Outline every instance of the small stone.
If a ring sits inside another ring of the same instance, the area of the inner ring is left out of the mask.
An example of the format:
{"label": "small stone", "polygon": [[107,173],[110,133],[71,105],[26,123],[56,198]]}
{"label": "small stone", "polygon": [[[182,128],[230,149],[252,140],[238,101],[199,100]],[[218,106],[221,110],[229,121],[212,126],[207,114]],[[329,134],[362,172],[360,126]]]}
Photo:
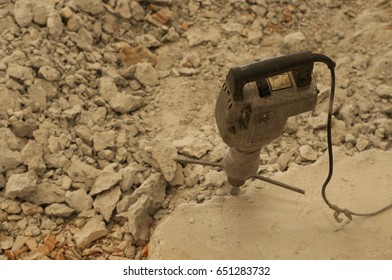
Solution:
{"label": "small stone", "polygon": [[153,214],[161,207],[164,200],[166,196],[166,186],[164,178],[162,174],[153,174],[146,180],[143,183],[140,187],[133,192],[131,196],[135,198],[139,198],[144,195],[150,196],[151,200],[151,207],[148,208],[149,214]]}
{"label": "small stone", "polygon": [[16,151],[12,151],[8,146],[3,140],[0,140],[0,173],[1,173],[10,169],[16,168],[20,163],[21,165],[22,161],[20,153]]}
{"label": "small stone", "polygon": [[29,195],[23,198],[25,199],[25,200],[34,204],[39,205],[57,203],[61,203],[65,201],[65,191],[59,188],[56,184],[49,182],[42,182],[36,186],[33,192]]}
{"label": "small stone", "polygon": [[33,140],[29,140],[26,146],[23,148],[21,153],[23,162],[26,166],[27,165],[29,170],[33,170],[38,175],[43,175],[46,169],[45,163],[43,159],[43,152],[42,145]]}
{"label": "small stone", "polygon": [[57,81],[60,77],[60,72],[54,68],[49,66],[43,66],[39,69],[38,74],[39,74],[46,80],[51,82],[53,81]]}
{"label": "small stone", "polygon": [[14,6],[13,13],[16,23],[21,27],[25,27],[29,25],[32,21],[33,19],[32,4],[30,0],[17,0]]}
{"label": "small stone", "polygon": [[120,182],[122,192],[125,192],[131,189],[132,186],[136,179],[136,175],[139,168],[138,167],[136,164],[130,164],[130,165],[121,170],[123,179],[122,178],[121,184]]}
{"label": "small stone", "polygon": [[33,132],[37,129],[39,125],[38,124],[35,120],[31,119],[27,119],[26,121],[20,120],[10,121],[10,126],[13,133],[17,136],[22,138],[26,137],[31,139],[32,137],[33,139]]}
{"label": "small stone", "polygon": [[121,192],[120,186],[117,186],[109,190],[99,193],[94,201],[93,206],[94,204],[94,209],[100,213],[104,218],[106,222],[109,222],[115,207],[120,198]]}
{"label": "small stone", "polygon": [[52,11],[49,15],[47,19],[47,25],[49,33],[52,37],[57,38],[61,36],[63,32],[64,28],[61,16],[55,11]]}
{"label": "small stone", "polygon": [[107,235],[107,230],[103,221],[96,217],[94,217],[88,221],[79,232],[74,233],[74,237],[76,244],[79,248],[83,248],[85,247],[96,240],[103,237]]}
{"label": "small stone", "polygon": [[296,31],[298,32],[291,33],[287,35],[283,38],[283,44],[286,49],[290,52],[302,50],[303,48],[304,42],[306,41],[306,37],[305,36],[301,31]]}
{"label": "small stone", "polygon": [[3,175],[1,173],[0,175],[0,189],[3,189],[5,187],[6,183],[6,181]]}
{"label": "small stone", "polygon": [[279,157],[277,161],[277,162],[279,166],[280,171],[282,171],[286,170],[289,162],[293,155],[294,155],[295,151],[296,150],[292,149],[287,152],[282,153]]}
{"label": "small stone", "polygon": [[193,157],[199,158],[206,154],[209,151],[213,149],[213,146],[209,141],[190,136],[189,136],[179,140],[177,140],[173,141],[173,145],[176,147],[179,152],[185,155]]}
{"label": "small stone", "polygon": [[205,181],[203,182],[203,186],[211,186],[215,187],[220,188],[227,179],[227,174],[223,171],[210,170],[206,175],[205,173]]}
{"label": "small stone", "polygon": [[28,237],[18,235],[17,237],[16,235],[16,237],[11,250],[14,251],[16,251],[21,248],[25,245],[25,242],[30,238],[26,238]]}
{"label": "small stone", "polygon": [[152,219],[149,213],[149,209],[151,208],[152,198],[146,195],[141,195],[135,203],[130,206],[127,213],[128,225],[128,231],[131,233],[135,240],[136,245],[140,245],[142,246],[146,244],[149,239],[150,233],[150,228],[152,221]]}
{"label": "small stone", "polygon": [[5,199],[0,205],[0,209],[3,210],[9,214],[19,214],[21,211],[20,203],[16,201]]}
{"label": "small stone", "polygon": [[14,174],[10,176],[6,185],[5,190],[5,194],[6,196],[14,199],[15,198],[23,198],[30,195],[36,189],[37,183],[37,179],[36,174],[32,171],[29,172],[20,174]]}
{"label": "small stone", "polygon": [[99,81],[99,92],[100,96],[102,96],[105,101],[108,102],[114,97],[115,97],[118,92],[117,87],[114,81],[111,77],[101,77]]}
{"label": "small stone", "polygon": [[117,203],[116,208],[117,213],[121,213],[127,211],[128,207],[137,201],[137,198],[135,198],[130,195],[126,195]]}
{"label": "small stone", "polygon": [[137,44],[146,46],[148,48],[152,48],[159,47],[161,44],[153,35],[149,34],[142,34],[144,35],[139,35],[135,37],[135,40]]}
{"label": "small stone", "polygon": [[59,13],[61,17],[66,18],[64,19],[68,19],[74,14],[72,10],[67,6],[63,8],[62,8]]}
{"label": "small stone", "polygon": [[354,135],[350,133],[348,133],[347,135],[346,133],[345,139],[345,143],[349,143],[353,145],[357,144],[356,143],[356,139]]}
{"label": "small stone", "polygon": [[317,153],[311,146],[307,145],[304,145],[299,148],[299,152],[302,159],[308,161],[313,161],[317,160]]}
{"label": "small stone", "polygon": [[131,14],[130,8],[129,5],[129,0],[117,0],[116,3],[115,12],[119,14],[122,17],[126,19],[130,19],[132,15]]}
{"label": "small stone", "polygon": [[217,44],[218,42],[218,38],[222,38],[221,34],[220,29],[214,27],[210,27],[205,29],[200,28],[200,27],[196,25],[191,27],[186,31],[186,35],[189,42],[189,46],[192,47],[200,45],[206,43],[210,42],[213,44]]}
{"label": "small stone", "polygon": [[356,147],[360,152],[365,150],[368,146],[370,142],[365,136],[361,135],[360,135],[358,139],[357,138]]}
{"label": "small stone", "polygon": [[122,179],[122,175],[121,172],[117,172],[110,168],[105,168],[98,177],[95,182],[90,192],[91,196],[95,195],[109,189],[115,185]]}
{"label": "small stone", "polygon": [[105,9],[102,1],[92,0],[85,0],[81,1],[77,1],[76,3],[79,9],[87,13],[89,13],[93,15],[96,15],[105,12]]}
{"label": "small stone", "polygon": [[51,7],[52,6],[43,2],[35,1],[30,3],[32,4],[33,21],[39,25],[44,26],[47,24],[47,20],[49,15],[53,8]]}
{"label": "small stone", "polygon": [[45,214],[49,216],[68,217],[74,213],[74,209],[71,208],[64,204],[57,203],[53,203],[45,208]]}
{"label": "small stone", "polygon": [[323,112],[318,115],[318,116],[310,118],[310,123],[313,129],[322,129],[326,127],[327,125],[328,113],[324,112]]}
{"label": "small stone", "polygon": [[129,258],[130,259],[134,259],[136,254],[136,247],[131,245],[129,245],[124,249],[124,253],[125,257]]}
{"label": "small stone", "polygon": [[23,213],[28,216],[34,216],[34,215],[43,213],[43,208],[40,206],[33,204],[29,202],[22,202],[21,205],[20,204]]}
{"label": "small stone", "polygon": [[287,120],[284,130],[284,132],[288,133],[289,134],[296,133],[298,130],[299,126],[296,118],[294,117],[289,117]]}
{"label": "small stone", "polygon": [[8,250],[8,249],[12,248],[12,247],[14,243],[14,238],[10,236],[0,235],[0,249],[4,250]]}
{"label": "small stone", "polygon": [[41,233],[41,231],[37,225],[28,225],[24,231],[24,235],[29,236],[39,236]]}
{"label": "small stone", "polygon": [[10,63],[8,66],[6,73],[11,77],[14,78],[19,79],[24,81],[29,79],[33,79],[34,78],[33,74],[33,70],[31,68],[19,65],[14,63]]}
{"label": "small stone", "polygon": [[86,191],[90,189],[93,185],[100,172],[99,170],[81,161],[76,157],[72,157],[71,164],[67,171],[68,176],[72,179],[73,182],[84,183],[86,187]]}
{"label": "small stone", "polygon": [[173,147],[165,145],[158,143],[160,144],[155,145],[152,150],[152,158],[157,161],[158,164],[164,176],[167,181],[170,181],[174,179],[177,168],[177,164],[174,160],[174,159],[177,155],[177,151],[175,147]]}
{"label": "small stone", "polygon": [[139,21],[143,20],[145,16],[145,12],[141,5],[137,2],[139,1],[132,0],[130,3],[130,8],[132,16],[135,20]]}
{"label": "small stone", "polygon": [[376,90],[376,94],[382,98],[389,99],[391,99],[392,97],[392,86],[388,86],[388,85],[383,84],[379,86],[378,86]]}
{"label": "small stone", "polygon": [[340,107],[339,113],[346,124],[347,125],[352,125],[354,122],[356,112],[356,108],[353,104],[349,103],[350,104],[344,104],[341,109]]}
{"label": "small stone", "polygon": [[152,53],[148,48],[142,45],[140,45],[135,48],[134,48],[127,44],[120,46],[119,57],[119,58],[127,67],[141,63],[150,63],[154,65],[156,64],[157,60],[157,56]]}
{"label": "small stone", "polygon": [[93,202],[93,198],[89,195],[87,193],[84,189],[78,189],[80,190],[71,191],[67,191],[65,195],[65,202],[72,208],[77,212],[80,212],[88,210],[92,208]]}
{"label": "small stone", "polygon": [[109,102],[110,107],[117,113],[126,114],[137,110],[143,106],[144,102],[143,98],[138,96],[134,96],[128,93],[117,93],[114,98],[112,98]]}
{"label": "small stone", "polygon": [[159,85],[159,76],[157,72],[154,68],[151,63],[138,63],[136,66],[135,77],[142,85],[147,86],[151,86],[151,87]]}
{"label": "small stone", "polygon": [[182,164],[177,163],[177,166],[173,179],[168,181],[169,185],[173,187],[177,187],[181,186],[185,184],[185,178],[182,166],[180,165]]}
{"label": "small stone", "polygon": [[115,138],[116,134],[115,131],[106,131],[102,132],[98,132],[94,134],[93,139],[94,145],[94,149],[97,151],[101,151],[107,148],[110,148],[115,146]]}

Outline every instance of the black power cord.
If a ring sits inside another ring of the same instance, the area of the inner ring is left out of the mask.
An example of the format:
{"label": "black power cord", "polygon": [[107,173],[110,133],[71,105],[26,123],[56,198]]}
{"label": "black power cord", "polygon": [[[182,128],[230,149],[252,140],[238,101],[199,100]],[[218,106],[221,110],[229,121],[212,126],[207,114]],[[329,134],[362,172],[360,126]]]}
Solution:
{"label": "black power cord", "polygon": [[392,203],[376,211],[367,213],[360,213],[354,212],[348,209],[343,209],[338,206],[331,203],[326,196],[326,192],[327,186],[331,179],[333,172],[333,162],[332,139],[331,134],[332,122],[333,104],[335,92],[335,68],[336,64],[328,57],[324,55],[320,54],[313,54],[314,62],[321,62],[326,64],[330,70],[331,80],[331,86],[329,104],[327,123],[327,141],[328,151],[329,167],[329,171],[326,179],[323,185],[321,190],[323,199],[326,204],[334,211],[334,217],[337,222],[341,222],[343,220],[339,217],[342,212],[349,220],[352,220],[352,216],[361,216],[368,217],[377,215],[386,211],[392,208]]}

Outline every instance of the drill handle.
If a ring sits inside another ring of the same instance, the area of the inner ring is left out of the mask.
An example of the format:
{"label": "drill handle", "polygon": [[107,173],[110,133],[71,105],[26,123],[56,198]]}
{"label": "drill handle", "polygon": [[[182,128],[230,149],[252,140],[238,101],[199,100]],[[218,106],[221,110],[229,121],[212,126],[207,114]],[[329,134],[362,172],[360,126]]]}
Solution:
{"label": "drill handle", "polygon": [[302,87],[310,85],[312,72],[313,71],[314,57],[310,51],[300,51],[302,52],[293,53],[255,62],[242,66],[231,68],[226,78],[226,83],[231,94],[232,94],[235,102],[243,99],[243,88],[245,84],[291,71],[298,87]]}

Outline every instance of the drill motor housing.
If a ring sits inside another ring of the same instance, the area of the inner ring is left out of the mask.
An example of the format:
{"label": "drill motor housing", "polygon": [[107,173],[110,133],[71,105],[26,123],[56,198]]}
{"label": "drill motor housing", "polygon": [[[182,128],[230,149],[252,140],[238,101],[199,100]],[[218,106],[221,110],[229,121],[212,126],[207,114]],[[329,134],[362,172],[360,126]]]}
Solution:
{"label": "drill motor housing", "polygon": [[303,113],[314,109],[317,102],[317,86],[312,73],[313,69],[313,58],[311,52],[306,51],[259,61],[243,66],[231,68],[222,87],[216,103],[215,114],[218,129],[222,139],[229,147],[224,156],[223,161],[224,168],[228,176],[228,181],[235,186],[240,186],[249,178],[256,174],[260,163],[259,154],[262,146],[281,136],[287,121],[288,117]]}

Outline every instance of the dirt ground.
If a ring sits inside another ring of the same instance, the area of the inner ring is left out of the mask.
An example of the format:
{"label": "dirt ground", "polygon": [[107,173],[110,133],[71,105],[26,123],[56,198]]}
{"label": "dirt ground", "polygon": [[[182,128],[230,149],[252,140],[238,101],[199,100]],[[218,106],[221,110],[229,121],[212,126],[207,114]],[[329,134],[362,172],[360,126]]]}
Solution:
{"label": "dirt ground", "polygon": [[0,258],[5,259],[391,259],[392,239],[391,210],[373,218],[355,218],[350,222],[336,223],[331,210],[322,201],[320,190],[327,173],[325,132],[330,81],[328,68],[317,64],[314,71],[320,92],[315,110],[289,119],[282,136],[261,149],[259,173],[305,189],[306,197],[262,182],[249,180],[237,196],[230,196],[224,172],[216,168],[174,162],[173,158],[178,154],[211,161],[220,161],[226,148],[219,135],[214,118],[215,103],[228,69],[257,60],[306,49],[330,56],[336,63],[336,94],[333,117],[333,143],[335,150],[335,173],[327,193],[334,203],[358,212],[374,211],[392,202],[391,176],[392,106],[392,3],[386,0],[366,1],[319,0],[315,1],[241,0],[202,1],[158,0],[141,1],[127,0],[0,0],[0,197]]}

